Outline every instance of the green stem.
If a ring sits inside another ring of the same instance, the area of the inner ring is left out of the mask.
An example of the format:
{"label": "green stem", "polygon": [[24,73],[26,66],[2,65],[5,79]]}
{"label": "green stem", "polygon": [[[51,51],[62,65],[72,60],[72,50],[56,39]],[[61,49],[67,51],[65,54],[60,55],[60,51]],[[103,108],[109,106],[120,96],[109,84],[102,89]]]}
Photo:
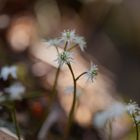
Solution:
{"label": "green stem", "polygon": [[18,138],[18,140],[21,140],[19,127],[16,117],[16,112],[15,105],[14,105],[11,110],[12,119],[14,124],[15,124],[16,133]]}
{"label": "green stem", "polygon": [[61,65],[59,65],[59,67],[57,69],[55,77],[54,82],[51,93],[50,98],[49,105],[48,103],[48,108],[45,113],[45,120],[48,116],[48,114],[53,103],[56,95],[56,88],[59,76]]}
{"label": "green stem", "polygon": [[54,83],[52,88],[51,99],[49,106],[49,108],[52,104],[56,95],[56,88],[59,76],[61,65],[59,65],[59,67],[57,69],[55,78]]}
{"label": "green stem", "polygon": [[76,44],[74,45],[67,50],[70,51],[75,48],[78,44]]}
{"label": "green stem", "polygon": [[139,131],[138,124],[135,118],[135,115],[132,115],[132,117],[133,117],[136,128],[136,140],[139,140]]}
{"label": "green stem", "polygon": [[64,51],[66,51],[68,43],[68,42],[67,40],[64,47]]}
{"label": "green stem", "polygon": [[112,140],[112,121],[110,119],[109,124],[109,140]]}
{"label": "green stem", "polygon": [[57,53],[58,55],[59,53],[59,51],[57,46],[55,46]]}
{"label": "green stem", "polygon": [[59,67],[57,69],[55,77],[54,82],[51,93],[50,98],[50,102],[49,100],[48,106],[45,112],[44,119],[42,120],[40,126],[41,124],[40,128],[41,126],[40,132],[43,128],[42,125],[44,122],[44,121],[48,119],[48,116],[52,105],[55,99],[56,95],[57,91],[56,93],[56,88],[59,76],[61,65],[59,65]]}
{"label": "green stem", "polygon": [[76,102],[76,81],[73,70],[70,63],[67,63],[67,67],[68,66],[72,76],[73,80],[74,87],[73,96],[73,100],[69,115],[68,119],[68,123],[65,134],[64,139],[65,140],[67,140],[67,138],[69,134],[69,133],[72,123],[74,115],[74,111]]}
{"label": "green stem", "polygon": [[76,81],[82,76],[88,72],[84,72],[82,73],[75,79]]}

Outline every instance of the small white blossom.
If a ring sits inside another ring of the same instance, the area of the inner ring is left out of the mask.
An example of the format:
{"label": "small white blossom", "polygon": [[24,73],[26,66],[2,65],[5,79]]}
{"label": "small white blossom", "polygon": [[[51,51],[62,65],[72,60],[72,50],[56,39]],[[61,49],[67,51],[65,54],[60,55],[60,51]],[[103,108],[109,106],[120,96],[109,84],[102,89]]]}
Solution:
{"label": "small white blossom", "polygon": [[47,43],[51,46],[51,45],[54,46],[59,46],[63,44],[64,46],[66,43],[67,41],[67,48],[70,48],[76,45],[78,45],[83,52],[85,47],[86,47],[86,43],[84,37],[83,37],[76,35],[75,30],[63,30],[65,31],[61,33],[61,37],[54,39],[48,41]]}
{"label": "small white blossom", "polygon": [[47,42],[49,46],[59,46],[60,44],[60,40],[58,39],[52,39]]}
{"label": "small white blossom", "polygon": [[80,37],[78,36],[74,39],[74,43],[79,45],[79,46],[82,52],[83,50],[84,52],[84,50],[86,47],[86,43],[84,39],[84,37]]}
{"label": "small white blossom", "polygon": [[9,87],[7,88],[5,88],[5,92],[9,94],[10,101],[11,100],[21,100],[25,91],[25,88],[21,83],[17,82],[15,83]]}
{"label": "small white blossom", "polygon": [[92,65],[91,63],[91,66],[89,70],[88,70],[86,74],[88,81],[91,80],[93,83],[97,75],[97,71],[98,71],[97,65]]}
{"label": "small white blossom", "polygon": [[112,105],[107,109],[106,110],[99,113],[98,112],[93,121],[93,123],[97,128],[103,128],[107,122],[108,121],[116,118],[121,116],[122,115],[126,112],[125,107],[125,105],[123,103],[117,102]]}
{"label": "small white blossom", "polygon": [[65,51],[59,54],[58,55],[57,59],[55,60],[57,61],[59,65],[61,65],[69,63],[73,61],[73,54],[71,52]]}
{"label": "small white blossom", "polygon": [[73,42],[73,41],[76,37],[75,30],[70,30],[72,31],[68,30],[66,31],[65,29],[63,33],[62,31],[62,34],[60,38],[60,41],[65,42],[63,43],[69,42]]}
{"label": "small white blossom", "polygon": [[7,80],[9,75],[10,75],[15,79],[17,79],[17,67],[15,66],[9,66],[11,67],[6,66],[2,68],[1,71],[0,76],[3,80]]}
{"label": "small white blossom", "polygon": [[136,102],[132,102],[132,100],[130,100],[130,101],[126,106],[126,108],[129,114],[131,115],[135,115],[140,109],[137,103]]}
{"label": "small white blossom", "polygon": [[140,114],[135,117],[137,123],[139,123],[140,121]]}
{"label": "small white blossom", "polygon": [[60,41],[65,43],[68,42],[68,46],[72,47],[72,45],[75,45],[73,44],[78,45],[79,45],[80,48],[83,52],[85,47],[86,47],[86,43],[84,39],[84,37],[77,36],[75,32],[75,30],[70,30],[72,31],[68,30],[63,32],[62,31],[62,36],[60,37]]}

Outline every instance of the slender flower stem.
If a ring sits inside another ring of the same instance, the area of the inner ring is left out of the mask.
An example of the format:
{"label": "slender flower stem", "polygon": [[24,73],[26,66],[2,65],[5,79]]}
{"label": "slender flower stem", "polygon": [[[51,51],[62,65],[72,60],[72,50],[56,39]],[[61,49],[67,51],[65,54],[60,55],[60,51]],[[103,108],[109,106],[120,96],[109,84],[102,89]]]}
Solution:
{"label": "slender flower stem", "polygon": [[74,111],[76,102],[76,81],[73,70],[70,63],[67,63],[67,65],[71,73],[73,79],[74,89],[73,93],[74,91],[73,96],[73,100],[70,112],[69,114],[68,123],[65,134],[64,139],[65,140],[67,140],[67,138],[69,134],[69,133],[72,123],[74,115]]}
{"label": "slender flower stem", "polygon": [[112,140],[112,122],[113,121],[109,120],[109,140]]}
{"label": "slender flower stem", "polygon": [[70,51],[75,48],[78,44],[76,44],[74,45],[67,50]]}
{"label": "slender flower stem", "polygon": [[139,140],[139,131],[138,124],[136,120],[134,113],[132,116],[133,117],[136,129],[136,140]]}
{"label": "slender flower stem", "polygon": [[56,94],[57,92],[56,93],[56,88],[59,76],[61,65],[59,65],[59,67],[57,69],[54,81],[53,87],[52,88],[50,100],[46,111],[45,112],[45,117],[41,123],[41,127],[39,132],[38,135],[39,139],[40,137],[43,138],[41,137],[45,138],[44,132],[48,131],[47,130],[46,126],[47,124],[46,123],[48,119],[48,117],[51,107],[52,106],[55,99]]}
{"label": "slender flower stem", "polygon": [[59,76],[61,65],[59,65],[59,67],[57,69],[55,78],[52,90],[51,97],[50,105],[48,106],[51,106],[56,95],[56,88]]}
{"label": "slender flower stem", "polygon": [[16,133],[18,138],[18,140],[21,140],[19,127],[16,117],[16,112],[15,105],[14,105],[11,110],[12,119],[14,124],[15,124]]}
{"label": "slender flower stem", "polygon": [[59,50],[57,46],[55,46],[57,53],[58,54],[59,54]]}
{"label": "slender flower stem", "polygon": [[64,51],[66,51],[68,43],[68,42],[67,40],[64,47]]}
{"label": "slender flower stem", "polygon": [[82,73],[75,79],[76,81],[82,76],[88,72],[84,72]]}

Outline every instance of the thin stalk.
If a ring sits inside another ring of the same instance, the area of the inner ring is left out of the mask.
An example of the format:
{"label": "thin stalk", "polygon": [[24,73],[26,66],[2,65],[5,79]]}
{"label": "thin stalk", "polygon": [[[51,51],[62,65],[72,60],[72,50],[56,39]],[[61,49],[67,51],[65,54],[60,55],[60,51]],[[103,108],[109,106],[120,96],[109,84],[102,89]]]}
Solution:
{"label": "thin stalk", "polygon": [[55,46],[57,53],[58,55],[59,53],[59,51],[57,46]]}
{"label": "thin stalk", "polygon": [[67,63],[67,65],[71,73],[73,80],[74,87],[73,96],[73,100],[69,115],[68,119],[68,123],[64,137],[64,140],[67,140],[67,138],[69,134],[70,129],[72,124],[74,113],[75,106],[76,102],[76,81],[73,70],[70,63]]}
{"label": "thin stalk", "polygon": [[112,140],[112,121],[110,119],[109,124],[109,140]]}
{"label": "thin stalk", "polygon": [[136,140],[139,140],[139,131],[138,124],[135,118],[135,115],[132,115],[132,117],[133,117],[136,129]]}
{"label": "thin stalk", "polygon": [[74,45],[67,50],[70,51],[75,48],[78,44],[76,44]]}
{"label": "thin stalk", "polygon": [[16,117],[16,110],[14,105],[11,110],[12,119],[14,124],[15,124],[16,133],[18,138],[18,140],[21,140],[19,127]]}
{"label": "thin stalk", "polygon": [[76,81],[82,76],[88,72],[84,72],[82,73],[75,79]]}
{"label": "thin stalk", "polygon": [[64,51],[66,51],[68,43],[68,42],[67,40],[64,47]]}
{"label": "thin stalk", "polygon": [[49,107],[50,106],[51,106],[55,96],[56,96],[56,88],[59,76],[61,65],[59,65],[59,67],[57,69],[55,78],[54,83],[52,88],[51,99]]}
{"label": "thin stalk", "polygon": [[[53,103],[55,99],[56,94],[57,92],[56,93],[56,88],[59,76],[61,65],[59,65],[59,67],[57,69],[55,77],[54,82],[51,93],[50,102],[49,102],[47,110],[45,112],[45,117],[42,122],[41,125],[42,125],[38,134],[39,139],[41,137],[45,138],[44,132],[48,131],[46,129],[46,125],[48,124],[46,124],[50,110]],[[43,132],[43,137],[42,135]],[[42,124],[43,122],[43,126]]]}

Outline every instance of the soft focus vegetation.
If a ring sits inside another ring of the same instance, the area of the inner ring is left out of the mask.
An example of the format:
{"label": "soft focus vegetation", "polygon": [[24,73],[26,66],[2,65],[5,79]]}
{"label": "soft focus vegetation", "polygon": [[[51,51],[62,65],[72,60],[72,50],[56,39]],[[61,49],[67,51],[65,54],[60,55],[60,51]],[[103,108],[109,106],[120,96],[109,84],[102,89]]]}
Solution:
{"label": "soft focus vegetation", "polygon": [[[130,113],[128,109],[129,116],[124,108],[130,100],[135,101],[140,105],[140,38],[140,0],[46,0],[0,0],[0,140],[3,139],[48,140],[102,140],[118,140],[136,140],[136,124],[133,124],[134,118],[132,117],[140,116],[139,109],[135,105],[136,112]],[[75,95],[75,103],[73,103],[74,87],[71,72],[74,72],[76,88]],[[68,36],[73,36],[71,46],[65,42]],[[101,121],[96,117],[102,113]],[[77,39],[73,34],[74,29]],[[71,34],[64,33],[67,31],[71,32]],[[71,49],[65,49],[65,45]],[[74,104],[74,110],[70,107]],[[72,71],[69,67],[72,66]],[[83,76],[77,77],[81,74]]]}

